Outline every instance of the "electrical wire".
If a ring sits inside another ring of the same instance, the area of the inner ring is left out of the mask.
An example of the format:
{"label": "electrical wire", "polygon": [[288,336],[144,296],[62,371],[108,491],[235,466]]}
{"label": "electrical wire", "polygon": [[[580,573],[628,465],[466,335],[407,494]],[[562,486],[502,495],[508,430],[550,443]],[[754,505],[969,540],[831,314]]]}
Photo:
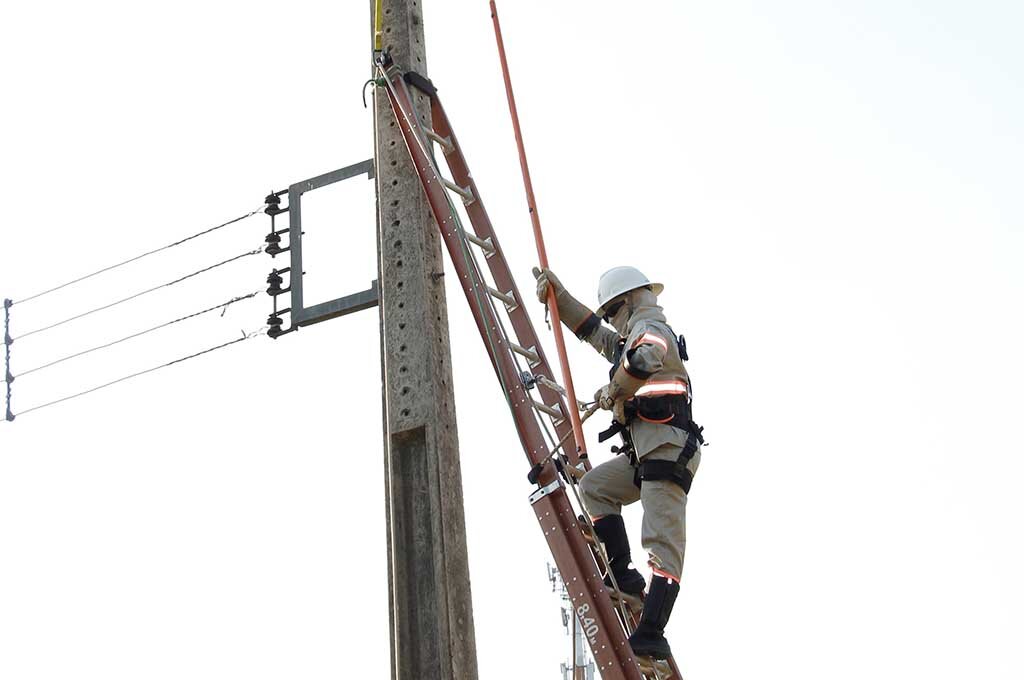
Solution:
{"label": "electrical wire", "polygon": [[38,328],[15,337],[14,340],[18,340],[52,329],[70,322],[113,307],[161,289],[175,285],[198,275],[246,257],[259,254],[263,252],[262,246],[253,250],[240,254],[217,263],[203,268],[171,281],[142,291],[121,299],[62,320],[44,327]]}
{"label": "electrical wire", "polygon": [[221,309],[225,309],[234,303],[254,297],[263,291],[259,290],[248,294],[235,297],[228,301],[158,325],[123,337],[104,344],[69,355],[19,373],[13,378],[19,378],[87,354],[119,344],[128,340],[136,338],[166,327]]}
{"label": "electrical wire", "polygon": [[11,304],[21,304],[57,291],[72,285],[160,252],[180,245],[246,219],[262,211],[264,207],[262,204],[259,208],[221,224],[206,229],[164,246],[148,251],[136,256],[95,271],[54,287],[15,301]]}
{"label": "electrical wire", "polygon": [[114,385],[200,356],[265,334],[268,326],[259,330],[245,333],[241,337],[171,361],[154,367],[137,372],[74,394],[28,408],[15,414],[16,417],[86,395]]}

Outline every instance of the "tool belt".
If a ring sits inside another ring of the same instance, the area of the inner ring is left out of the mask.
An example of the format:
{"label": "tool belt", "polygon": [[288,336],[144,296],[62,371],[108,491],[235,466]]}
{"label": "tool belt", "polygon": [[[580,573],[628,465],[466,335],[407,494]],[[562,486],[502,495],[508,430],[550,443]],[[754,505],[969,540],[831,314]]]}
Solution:
{"label": "tool belt", "polygon": [[629,431],[629,424],[638,416],[636,404],[631,401],[626,404],[626,424],[614,421],[610,427],[598,435],[599,442],[603,442],[618,434],[622,436],[623,446],[612,449],[617,453],[627,455],[634,468],[634,483],[639,489],[644,481],[673,481],[688,494],[694,478],[687,465],[700,446],[704,444],[703,429],[692,420],[689,405],[683,397],[672,403],[673,410],[668,419],[658,423],[679,428],[687,432],[686,442],[677,460],[638,460]]}

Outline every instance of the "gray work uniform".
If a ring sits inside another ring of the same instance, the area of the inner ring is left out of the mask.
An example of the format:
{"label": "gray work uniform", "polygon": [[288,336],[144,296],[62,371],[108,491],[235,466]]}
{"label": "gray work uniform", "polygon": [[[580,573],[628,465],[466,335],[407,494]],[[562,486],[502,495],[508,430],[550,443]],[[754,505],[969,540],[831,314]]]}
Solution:
{"label": "gray work uniform", "polygon": [[[685,547],[685,511],[688,494],[672,480],[644,481],[640,489],[634,482],[636,470],[626,455],[620,455],[590,470],[580,481],[583,503],[593,518],[620,513],[623,506],[640,500],[643,508],[642,545],[648,553],[648,563],[654,573],[678,581],[682,570]],[[646,294],[627,322],[625,350],[632,350],[629,360],[637,368],[652,375],[637,392],[637,396],[665,394],[689,394],[689,380],[672,331],[667,325],[661,309],[654,301],[654,294]],[[678,460],[690,434],[686,431],[666,424],[645,421],[637,416],[628,426],[638,460]],[[620,335],[607,327],[599,326],[585,340],[610,361],[614,362]],[[695,474],[700,461],[700,447],[686,465],[690,473]]]}

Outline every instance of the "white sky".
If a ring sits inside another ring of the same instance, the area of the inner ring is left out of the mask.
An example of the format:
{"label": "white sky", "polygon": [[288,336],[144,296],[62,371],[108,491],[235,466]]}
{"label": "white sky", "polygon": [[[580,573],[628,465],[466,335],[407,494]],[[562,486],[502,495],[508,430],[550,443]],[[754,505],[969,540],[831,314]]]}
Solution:
{"label": "white sky", "polygon": [[[1021,534],[1022,292],[1022,8],[1011,2],[741,2],[561,3],[505,0],[500,9],[552,264],[579,298],[592,301],[600,271],[630,262],[666,284],[663,301],[672,323],[689,338],[698,415],[711,441],[691,496],[685,583],[668,632],[687,678],[1020,678],[1024,563]],[[365,312],[272,341],[262,338],[0,425],[0,678],[388,678],[377,312]],[[15,298],[249,211],[271,191],[371,155],[371,117],[359,100],[368,71],[368,2],[181,2],[166,6],[104,1],[4,4],[0,43],[0,185],[3,195],[0,295]],[[461,292],[448,285],[480,678],[557,678],[568,647],[545,573],[547,551],[527,502],[526,464]],[[523,290],[535,258],[485,0],[426,2],[428,62]],[[263,287],[269,258],[254,257],[150,297],[14,344],[14,371]],[[230,339],[262,324],[270,302],[264,297],[15,382],[15,410]],[[375,275],[372,184],[354,179],[310,209],[308,284],[323,299],[363,289]],[[12,310],[13,335],[257,246],[267,219],[255,218],[190,246]],[[607,366],[574,342],[572,360],[581,393],[598,388]],[[639,560],[639,507],[626,512]]]}

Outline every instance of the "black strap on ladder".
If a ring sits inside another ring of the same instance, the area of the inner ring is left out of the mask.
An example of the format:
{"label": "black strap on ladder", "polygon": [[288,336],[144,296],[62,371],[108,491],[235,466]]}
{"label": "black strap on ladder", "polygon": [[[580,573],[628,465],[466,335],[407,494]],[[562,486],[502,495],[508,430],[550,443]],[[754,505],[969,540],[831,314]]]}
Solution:
{"label": "black strap on ladder", "polygon": [[[589,461],[578,457],[570,420],[563,394],[546,359],[460,147],[431,81],[416,73],[404,73],[384,55],[378,59],[377,68],[423,188],[509,406],[527,458],[534,469],[530,477],[538,486],[529,499],[575,607],[603,680],[664,680],[681,677],[673,659],[655,664],[634,658],[626,637],[639,620],[639,598],[618,597],[603,584],[603,566],[608,564],[592,537],[589,519],[575,512],[569,494],[579,503],[575,479],[589,468]],[[434,157],[434,144],[441,149],[452,177],[443,176]],[[473,231],[463,228],[452,195],[462,202]],[[429,103],[430,115],[422,123],[415,102]],[[474,248],[482,251],[491,283],[478,263]],[[563,442],[560,455],[552,456],[556,441]]]}

